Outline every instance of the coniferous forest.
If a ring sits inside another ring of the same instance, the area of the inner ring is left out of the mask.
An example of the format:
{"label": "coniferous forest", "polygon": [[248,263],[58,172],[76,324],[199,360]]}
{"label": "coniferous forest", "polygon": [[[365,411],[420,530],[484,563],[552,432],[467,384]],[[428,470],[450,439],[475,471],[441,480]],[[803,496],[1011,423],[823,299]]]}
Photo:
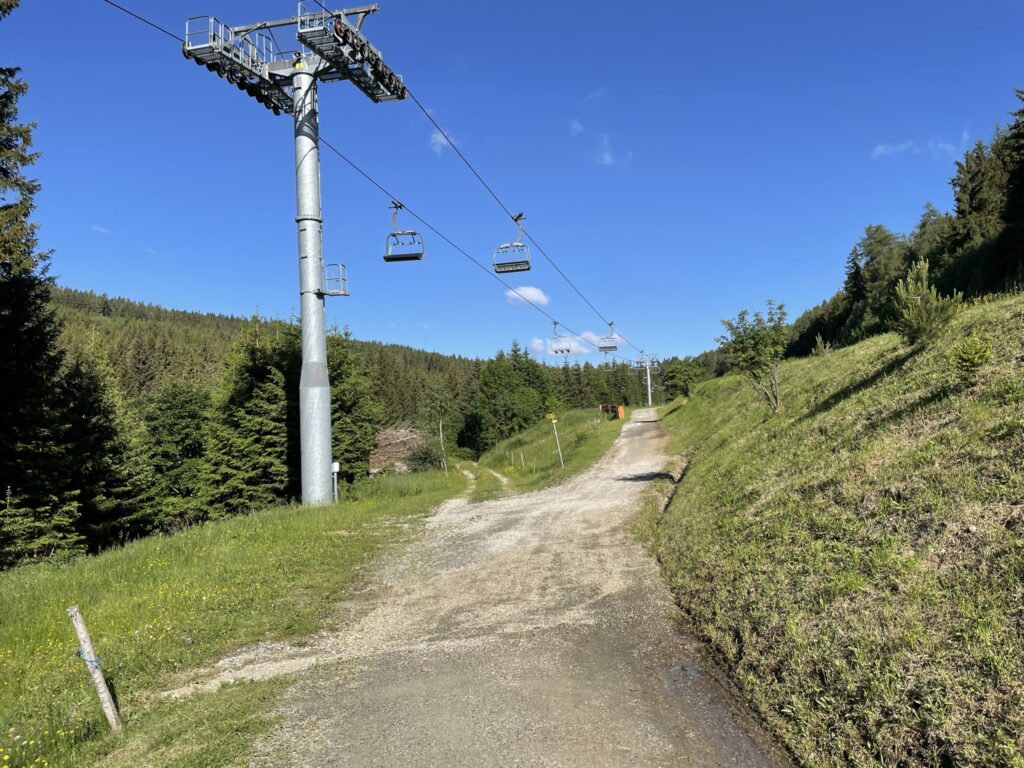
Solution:
{"label": "coniferous forest", "polygon": [[[28,560],[100,549],[155,532],[169,532],[202,522],[296,500],[299,495],[298,415],[299,331],[294,323],[174,311],[56,286],[47,273],[48,256],[36,254],[17,274],[5,258],[3,328],[5,369],[17,374],[4,378],[3,434],[11,436],[0,455],[0,484],[7,492],[7,512],[0,527],[0,556],[5,567]],[[627,364],[545,366],[530,357],[516,342],[490,360],[476,360],[354,339],[345,331],[328,339],[335,457],[347,482],[366,475],[377,431],[391,425],[413,426],[435,435],[438,421],[444,419],[448,453],[472,457],[556,410],[593,406],[603,402],[641,403],[645,394],[639,373]]]}
{"label": "coniferous forest", "polygon": [[[997,128],[990,142],[978,140],[955,164],[955,172],[951,179],[954,207],[951,212],[940,212],[932,203],[926,203],[919,221],[911,234],[897,234],[881,224],[867,226],[864,235],[853,247],[846,259],[844,284],[834,296],[804,313],[795,321],[787,355],[800,356],[811,353],[819,343],[838,348],[895,328],[897,286],[915,262],[927,261],[931,281],[943,296],[959,292],[968,298],[1019,289],[1024,281],[1024,108],[1017,109],[1009,126]],[[1017,90],[1018,101],[1024,100],[1024,91]]]}

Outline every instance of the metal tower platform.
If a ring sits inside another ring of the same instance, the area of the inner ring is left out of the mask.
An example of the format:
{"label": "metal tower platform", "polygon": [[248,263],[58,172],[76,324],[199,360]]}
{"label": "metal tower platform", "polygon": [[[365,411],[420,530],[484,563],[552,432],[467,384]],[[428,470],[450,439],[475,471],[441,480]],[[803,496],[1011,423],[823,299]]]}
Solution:
{"label": "metal tower platform", "polygon": [[239,33],[213,17],[190,17],[186,22],[186,32],[183,55],[223,77],[247,93],[276,114],[294,112],[294,104],[288,80],[281,79],[270,72],[271,65],[285,60],[284,55],[277,51],[269,34]]}
{"label": "metal tower platform", "polygon": [[381,54],[342,13],[335,14],[324,11],[309,12],[300,3],[298,22],[297,37],[300,42],[322,58],[327,68],[318,72],[318,77],[325,82],[348,79],[367,96],[377,103],[403,99],[406,95],[406,90],[400,78],[384,62]]}

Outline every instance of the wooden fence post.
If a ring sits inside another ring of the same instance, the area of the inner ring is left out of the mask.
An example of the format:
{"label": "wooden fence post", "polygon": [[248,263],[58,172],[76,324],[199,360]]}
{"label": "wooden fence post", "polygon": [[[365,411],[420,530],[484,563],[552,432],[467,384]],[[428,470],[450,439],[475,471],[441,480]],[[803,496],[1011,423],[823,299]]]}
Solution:
{"label": "wooden fence post", "polygon": [[94,684],[104,713],[113,732],[117,733],[121,731],[123,727],[122,721],[101,669],[99,660],[95,653],[93,646],[78,605],[66,610],[75,629],[80,648],[79,653],[86,665]]}

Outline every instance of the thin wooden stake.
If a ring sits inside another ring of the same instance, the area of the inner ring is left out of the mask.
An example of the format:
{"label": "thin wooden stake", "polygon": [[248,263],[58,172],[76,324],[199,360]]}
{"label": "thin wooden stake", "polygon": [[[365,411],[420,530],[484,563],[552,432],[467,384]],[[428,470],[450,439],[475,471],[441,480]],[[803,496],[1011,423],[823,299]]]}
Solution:
{"label": "thin wooden stake", "polygon": [[104,713],[113,732],[118,733],[123,729],[123,724],[116,706],[100,667],[99,659],[95,654],[91,639],[78,606],[73,606],[67,610],[79,641],[80,654],[92,678],[95,687]]}
{"label": "thin wooden stake", "polygon": [[439,437],[442,456],[442,464],[445,472],[446,480],[449,476],[443,432],[443,417],[439,421]]}

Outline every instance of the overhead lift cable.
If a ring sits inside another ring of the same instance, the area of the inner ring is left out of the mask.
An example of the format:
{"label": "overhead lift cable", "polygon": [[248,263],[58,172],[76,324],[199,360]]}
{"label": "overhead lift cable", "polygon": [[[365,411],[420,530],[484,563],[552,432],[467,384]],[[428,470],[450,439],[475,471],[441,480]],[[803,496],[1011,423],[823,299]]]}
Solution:
{"label": "overhead lift cable", "polygon": [[[483,264],[432,224],[403,203],[402,208],[432,232],[489,276],[497,281],[525,303],[553,322],[557,322],[567,332],[589,346],[598,349],[598,345],[584,336],[574,331],[563,323],[558,322],[553,316]],[[320,143],[325,146],[392,201],[398,202],[399,198],[395,196],[318,132],[317,137]],[[184,39],[155,23],[110,0],[101,1],[183,44]],[[608,355],[614,359],[627,364],[633,361],[613,355]],[[516,221],[516,217],[510,214],[510,218]],[[501,203],[495,194],[495,199]]]}
{"label": "overhead lift cable", "polygon": [[[493,272],[484,264],[452,240],[443,232],[413,210],[407,204],[402,203],[403,209],[411,216],[471,262],[482,271],[505,287],[525,303],[532,307],[553,322],[557,322],[553,316],[539,305],[529,299],[509,283]],[[386,196],[395,201],[400,200],[330,142],[320,134],[319,139],[321,144],[327,148]],[[596,350],[597,344],[569,328],[563,323],[557,323],[569,333]],[[632,361],[612,355],[614,359],[628,363]]]}
{"label": "overhead lift cable", "polygon": [[116,3],[111,0],[101,0],[105,3],[119,10],[141,22],[184,44],[185,42],[184,38],[153,22]]}
{"label": "overhead lift cable", "polygon": [[[421,103],[413,92],[406,85],[406,95],[412,100],[433,126],[476,178],[507,216],[518,224],[518,220],[507,206],[445,131],[426,107]],[[612,326],[613,322],[608,320],[596,307],[550,256],[529,232],[523,229],[523,234],[544,257],[565,281],[602,321],[605,325]],[[619,332],[618,337],[638,352],[642,351]]]}

